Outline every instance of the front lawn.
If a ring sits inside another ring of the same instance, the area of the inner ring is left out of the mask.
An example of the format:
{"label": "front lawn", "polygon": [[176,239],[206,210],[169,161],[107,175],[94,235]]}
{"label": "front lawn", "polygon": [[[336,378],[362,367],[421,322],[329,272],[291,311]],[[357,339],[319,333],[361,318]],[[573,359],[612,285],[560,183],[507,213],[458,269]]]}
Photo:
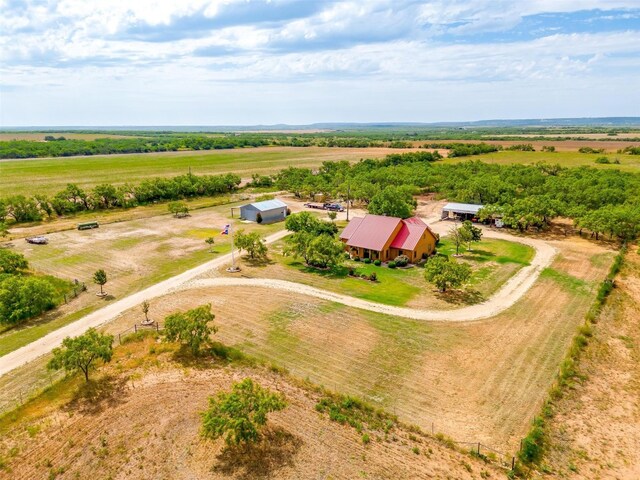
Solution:
{"label": "front lawn", "polygon": [[[307,266],[302,260],[285,257],[278,252],[282,251],[283,243],[279,242],[270,249],[270,263],[259,266],[246,265],[242,268],[246,274],[253,277],[272,278],[297,282],[338,293],[389,305],[436,309],[450,309],[459,306],[476,304],[487,299],[521,268],[529,263],[534,254],[534,250],[526,245],[502,240],[487,239],[473,245],[473,250],[469,252],[465,250],[458,261],[469,263],[473,271],[470,282],[463,288],[442,294],[432,285],[425,280],[423,266],[419,265],[403,269],[390,269],[384,265],[380,266],[347,260],[344,264],[334,269],[322,270]],[[438,252],[446,254],[455,254],[455,247],[447,238],[438,245]],[[376,282],[358,278],[362,274],[369,276],[372,272],[378,276]],[[353,268],[357,277],[348,276],[349,268]]]}

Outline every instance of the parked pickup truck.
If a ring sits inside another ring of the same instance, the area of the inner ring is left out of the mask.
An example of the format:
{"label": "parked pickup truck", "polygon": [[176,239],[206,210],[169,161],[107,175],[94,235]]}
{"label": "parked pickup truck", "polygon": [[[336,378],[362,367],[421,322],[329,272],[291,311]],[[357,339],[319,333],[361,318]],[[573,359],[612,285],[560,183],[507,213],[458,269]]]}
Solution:
{"label": "parked pickup truck", "polygon": [[326,210],[338,212],[340,212],[344,211],[344,207],[341,205],[337,203],[322,203],[324,204],[316,203],[306,203],[305,202],[304,207],[308,208]]}

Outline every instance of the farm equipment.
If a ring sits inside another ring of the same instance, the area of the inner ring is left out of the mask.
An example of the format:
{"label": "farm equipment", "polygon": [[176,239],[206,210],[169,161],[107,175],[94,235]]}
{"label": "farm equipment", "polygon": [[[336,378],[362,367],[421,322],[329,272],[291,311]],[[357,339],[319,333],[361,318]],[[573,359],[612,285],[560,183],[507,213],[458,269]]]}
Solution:
{"label": "farm equipment", "polygon": [[48,240],[46,237],[42,236],[37,236],[35,237],[28,237],[27,236],[26,241],[31,244],[44,245],[48,244]]}
{"label": "farm equipment", "polygon": [[77,229],[80,230],[85,230],[89,229],[98,228],[99,226],[98,222],[96,221],[92,221],[94,222],[87,222],[78,224]]}

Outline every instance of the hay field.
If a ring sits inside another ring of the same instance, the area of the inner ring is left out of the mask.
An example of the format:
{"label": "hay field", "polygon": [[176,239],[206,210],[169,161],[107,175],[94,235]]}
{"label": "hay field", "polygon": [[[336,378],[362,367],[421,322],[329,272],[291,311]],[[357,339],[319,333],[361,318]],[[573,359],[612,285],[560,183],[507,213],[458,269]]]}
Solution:
{"label": "hay field", "polygon": [[[558,164],[564,167],[571,167],[586,166],[605,169],[619,169],[619,170],[636,172],[640,171],[640,155],[624,155],[613,152],[608,152],[604,154],[586,154],[580,153],[576,150],[571,151],[543,152],[501,151],[488,154],[463,157],[446,158],[444,161],[450,163],[457,163],[475,160],[487,163],[492,163],[504,165],[520,164],[531,165],[540,162],[552,164]],[[596,158],[606,155],[612,163],[617,158],[621,164],[599,164],[595,163]]]}
{"label": "hay field", "polygon": [[147,178],[176,176],[188,173],[190,168],[193,174],[219,174],[232,172],[249,179],[253,173],[267,174],[274,173],[289,166],[302,167],[317,167],[324,161],[346,160],[356,161],[362,158],[379,158],[391,153],[400,153],[403,149],[373,148],[268,147],[242,149],[199,151],[167,152],[157,153],[33,159],[0,160],[0,197],[16,194],[29,195],[35,193],[51,195],[61,191],[69,183],[74,183],[85,189],[103,183],[118,185],[129,183],[134,185]]}

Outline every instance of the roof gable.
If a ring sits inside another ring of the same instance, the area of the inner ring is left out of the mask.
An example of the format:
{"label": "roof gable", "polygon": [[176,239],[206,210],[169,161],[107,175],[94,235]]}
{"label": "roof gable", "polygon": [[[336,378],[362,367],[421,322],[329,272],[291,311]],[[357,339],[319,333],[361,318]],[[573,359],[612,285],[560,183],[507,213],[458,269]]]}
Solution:
{"label": "roof gable", "polygon": [[275,199],[273,200],[269,200],[258,202],[252,203],[246,206],[251,206],[255,208],[260,211],[267,211],[279,208],[285,208],[288,206],[283,202],[279,200]]}
{"label": "roof gable", "polygon": [[425,231],[428,231],[433,234],[426,223],[416,217],[412,217],[407,219],[402,220],[403,225],[390,246],[394,248],[405,250],[414,250]]}
{"label": "roof gable", "polygon": [[401,221],[401,218],[367,214],[361,220],[355,229],[350,235],[347,241],[347,245],[377,251],[381,251],[390,240],[396,228]]}
{"label": "roof gable", "polygon": [[340,238],[344,240],[348,240],[355,232],[361,223],[363,219],[362,217],[354,217],[349,223],[343,230],[340,235]]}

